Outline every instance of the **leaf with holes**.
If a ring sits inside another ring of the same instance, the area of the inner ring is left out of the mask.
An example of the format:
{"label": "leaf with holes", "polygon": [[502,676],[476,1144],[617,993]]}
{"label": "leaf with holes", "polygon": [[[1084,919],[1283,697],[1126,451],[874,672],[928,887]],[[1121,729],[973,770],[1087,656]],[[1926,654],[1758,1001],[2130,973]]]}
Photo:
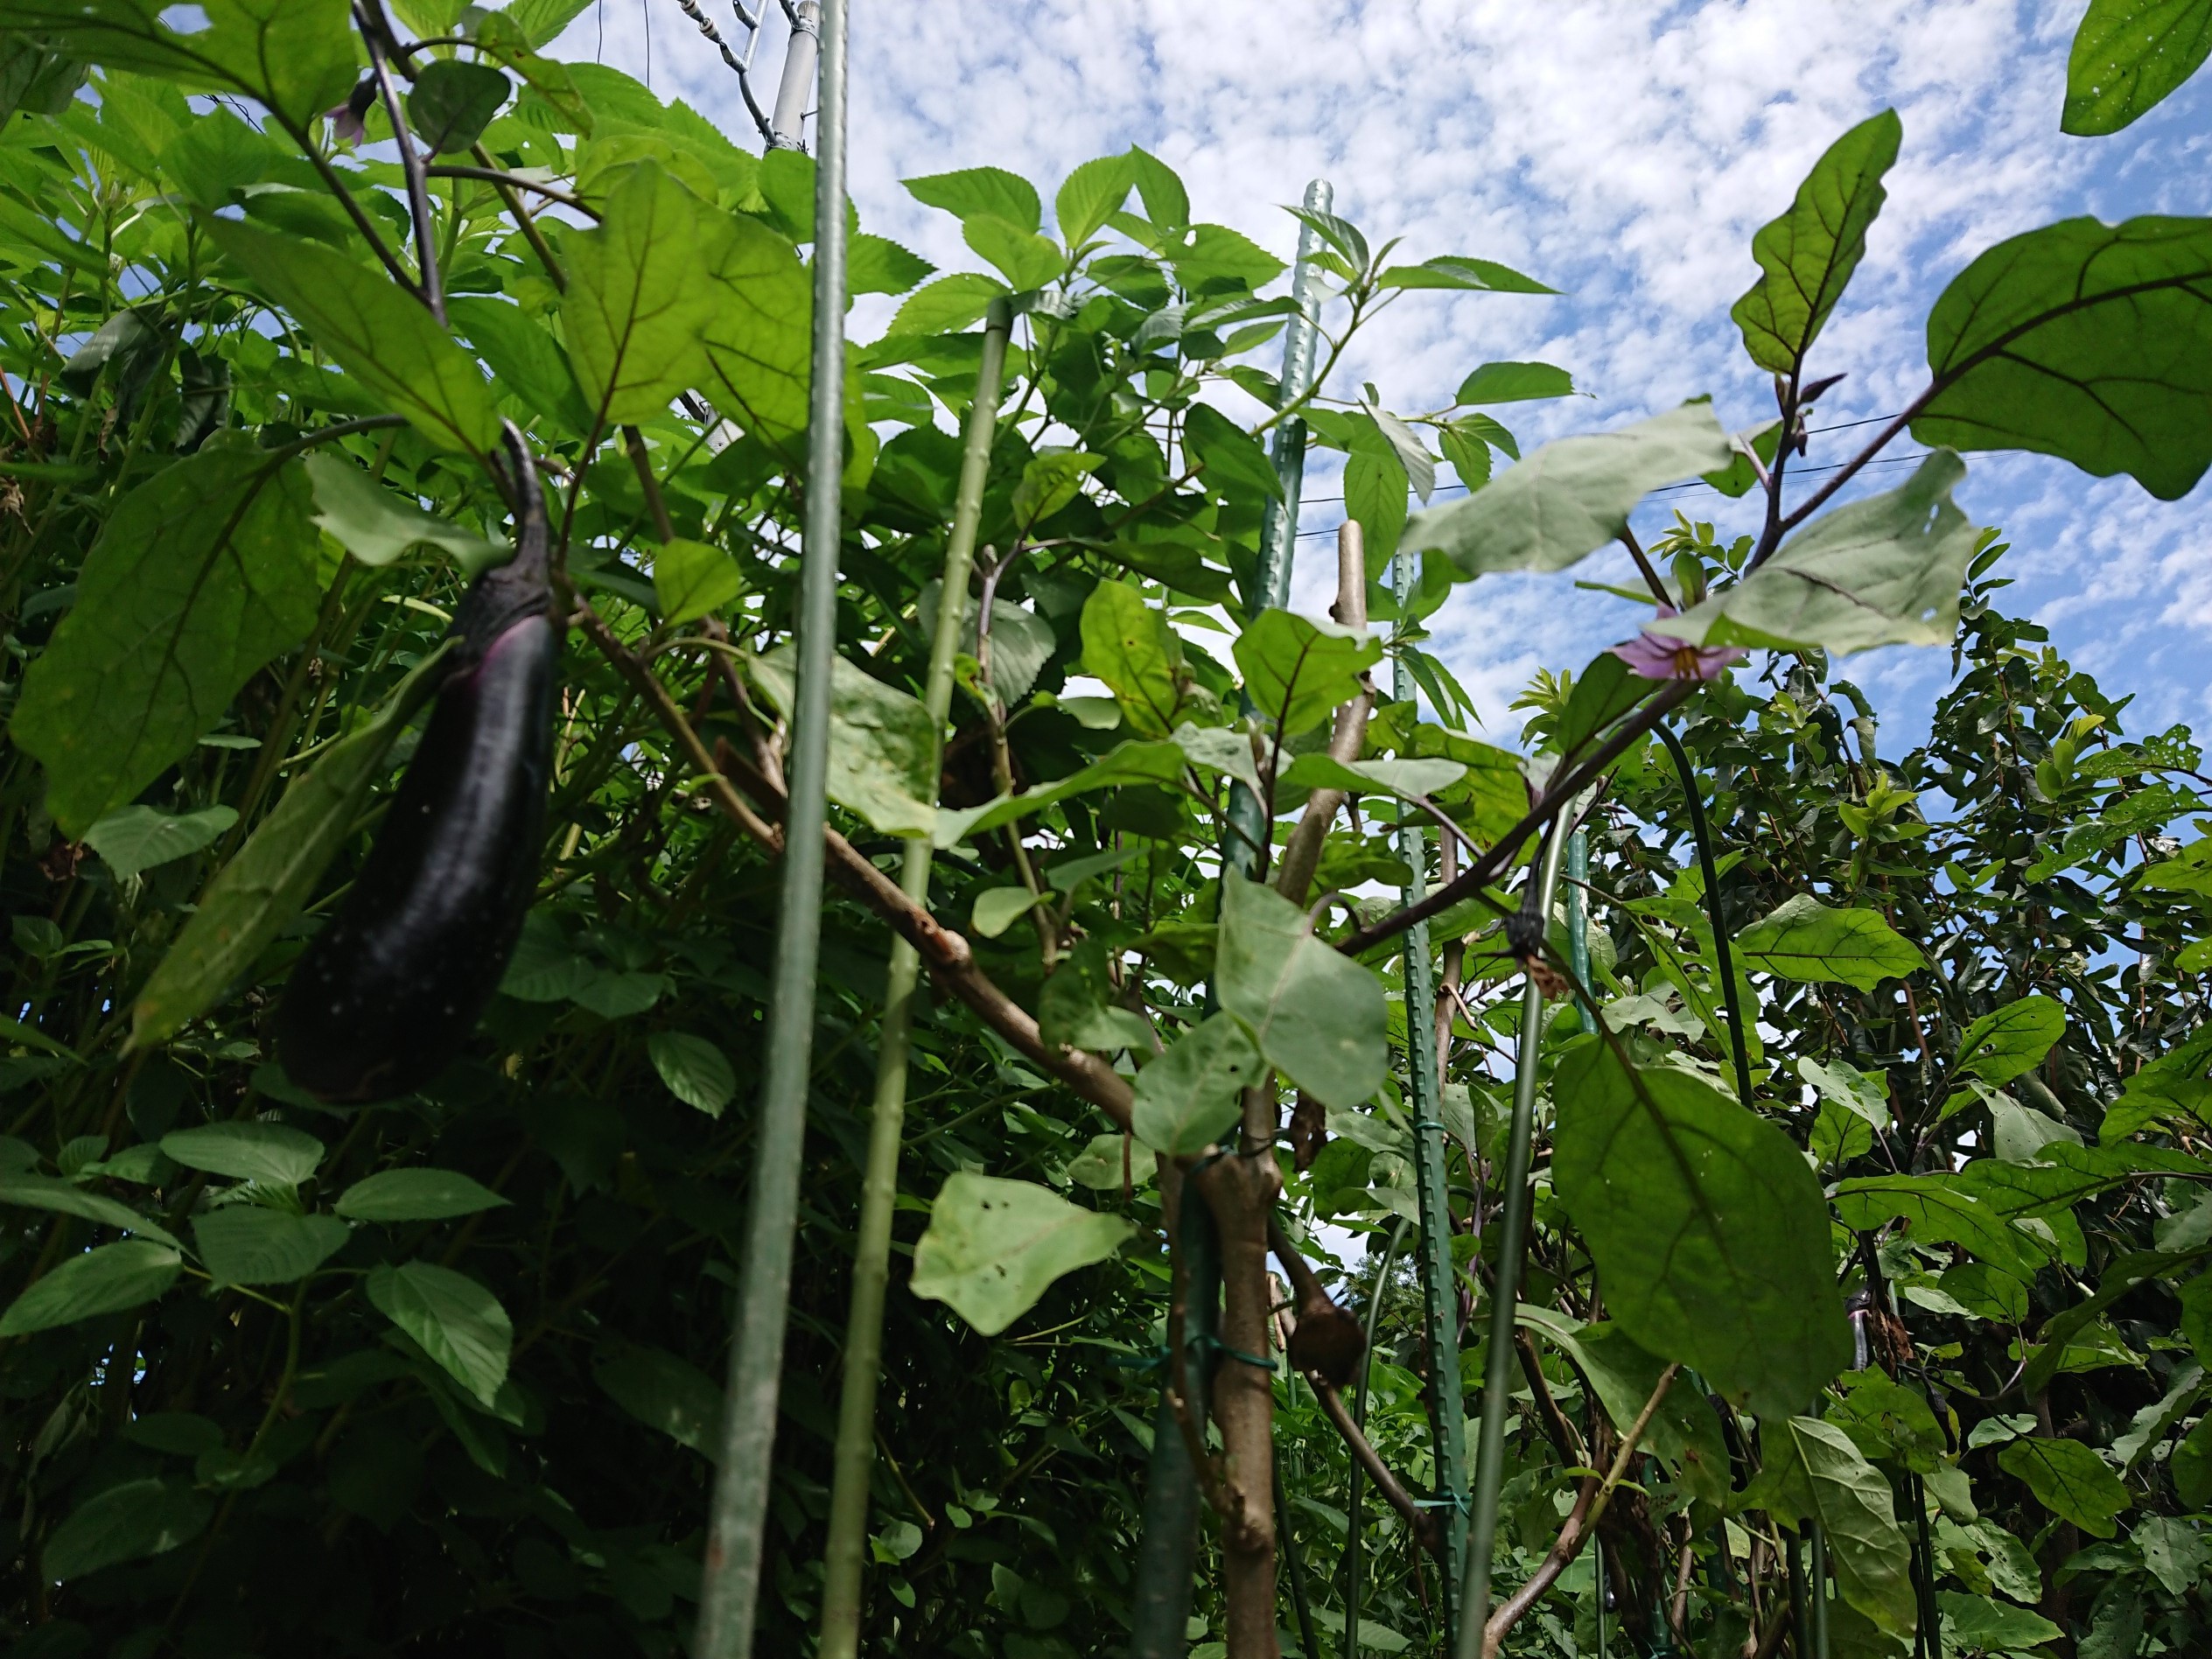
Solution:
{"label": "leaf with holes", "polygon": [[1154,1151],[1179,1158],[1194,1155],[1221,1138],[1239,1119],[1243,1089],[1259,1081],[1263,1057],[1239,1021],[1231,1014],[1215,1014],[1184,1033],[1137,1074],[1131,1127],[1138,1139]]}
{"label": "leaf with holes", "polygon": [[2076,136],[2107,135],[2124,129],[2187,81],[2212,53],[2212,0],[2092,0],[2071,44],[2061,128]]}
{"label": "leaf with holes", "polygon": [[1266,1060],[1325,1106],[1348,1111],[1366,1102],[1382,1084],[1387,1064],[1387,1007],[1382,985],[1372,974],[1312,935],[1305,911],[1268,887],[1234,878],[1222,883],[1214,986],[1222,1005],[1249,1026]]}
{"label": "leaf with holes", "polygon": [[1975,1020],[1962,1038],[1953,1068],[1958,1075],[1978,1077],[1994,1086],[2001,1086],[2036,1068],[2066,1032],[2065,1007],[2051,998],[2038,994],[2019,998]]}
{"label": "leaf with holes", "polygon": [[1032,1183],[962,1172],[948,1177],[933,1205],[929,1226],[916,1246],[910,1287],[915,1296],[947,1303],[982,1335],[996,1335],[1029,1310],[1057,1278],[1110,1256],[1136,1229],[1119,1217],[1084,1209]]}

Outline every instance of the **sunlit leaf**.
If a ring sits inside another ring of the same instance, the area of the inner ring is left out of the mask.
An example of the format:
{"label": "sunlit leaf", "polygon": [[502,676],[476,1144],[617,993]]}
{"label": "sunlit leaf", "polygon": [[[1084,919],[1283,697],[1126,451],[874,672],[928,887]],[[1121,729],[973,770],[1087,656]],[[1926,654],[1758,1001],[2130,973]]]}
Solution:
{"label": "sunlit leaf", "polygon": [[1084,1209],[1034,1184],[962,1172],[948,1177],[935,1199],[928,1228],[916,1246],[910,1289],[916,1297],[945,1302],[982,1335],[996,1335],[1029,1310],[1057,1278],[1110,1256],[1135,1230],[1130,1222],[1115,1216]]}
{"label": "sunlit leaf", "polygon": [[2061,126],[2064,132],[2082,136],[2104,135],[2122,130],[2187,81],[2212,53],[2212,0],[2092,0],[2071,44]]}

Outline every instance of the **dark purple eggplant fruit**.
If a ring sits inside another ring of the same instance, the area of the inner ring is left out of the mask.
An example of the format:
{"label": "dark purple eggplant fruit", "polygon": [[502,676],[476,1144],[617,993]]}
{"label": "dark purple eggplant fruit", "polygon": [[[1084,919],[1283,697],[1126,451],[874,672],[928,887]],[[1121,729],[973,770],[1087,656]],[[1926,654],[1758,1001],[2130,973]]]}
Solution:
{"label": "dark purple eggplant fruit", "polygon": [[536,886],[550,773],[560,630],[550,613],[546,512],[535,467],[521,434],[508,424],[504,438],[517,527],[515,557],[475,580],[450,630],[458,643],[425,731],[370,852],[339,914],[314,939],[296,964],[276,1018],[277,1052],[291,1081],[326,1101],[358,1102],[389,1098],[425,1084],[457,1054],[504,974]]}

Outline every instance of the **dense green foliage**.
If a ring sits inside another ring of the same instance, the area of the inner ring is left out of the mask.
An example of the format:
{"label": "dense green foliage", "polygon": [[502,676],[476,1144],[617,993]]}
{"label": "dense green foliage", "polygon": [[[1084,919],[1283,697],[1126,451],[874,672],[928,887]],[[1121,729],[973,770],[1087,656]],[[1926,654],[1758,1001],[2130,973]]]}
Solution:
{"label": "dense green foliage", "polygon": [[[1817,514],[1786,470],[1819,383],[1816,349],[1882,202],[1900,125],[1885,113],[1844,136],[1755,246],[1758,284],[1735,307],[1782,418],[1733,434],[1708,402],[1526,457],[1493,410],[1570,390],[1563,371],[1475,367],[1452,407],[1394,414],[1328,374],[1346,340],[1392,304],[1505,304],[1548,290],[1493,263],[1301,215],[1320,293],[1322,395],[1296,408],[1262,362],[1298,308],[1251,236],[1197,221],[1180,180],[1138,150],[1085,164],[1053,193],[996,167],[912,180],[959,221],[979,268],[949,274],[864,230],[852,285],[900,298],[894,320],[850,352],[830,789],[839,884],[823,931],[798,1264],[777,1453],[761,1652],[811,1652],[823,1604],[830,1455],[891,932],[906,837],[938,846],[934,997],[915,1028],[872,1488],[867,1651],[1042,1659],[1125,1651],[1169,1345],[1206,1317],[1161,1189],[1216,1180],[1222,1152],[1271,1203],[1327,1284],[1376,1331],[1366,1435],[1415,1501],[1395,1511],[1368,1485],[1355,1512],[1345,1439],[1319,1375],[1201,1342],[1221,1382],[1202,1485],[1232,1518],[1208,1522],[1191,1641],[1338,1654],[1355,1581],[1362,1648],[1434,1653],[1447,1642],[1441,1533],[1488,1377],[1508,1413],[1494,1593],[1511,1652],[2199,1652],[2212,1639],[2212,1039],[2203,1034],[2212,840],[2183,838],[2211,786],[2187,732],[2149,734],[2000,605],[1995,532],[1951,499],[1965,464],[1942,448],[1889,492]],[[425,38],[392,46],[405,115],[440,158],[426,176],[361,149],[393,136],[345,0],[234,0],[201,27],[120,0],[0,4],[0,615],[10,735],[0,760],[0,894],[10,920],[0,1026],[0,1626],[12,1652],[676,1654],[697,1597],[741,1248],[779,867],[798,529],[805,493],[813,164],[754,155],[622,75],[539,55],[574,7],[398,5]],[[358,870],[417,731],[445,622],[512,533],[487,463],[505,416],[527,431],[555,506],[556,580],[570,610],[539,898],[464,1057],[404,1098],[332,1108],[289,1082],[269,1046],[287,971]],[[2203,471],[2212,358],[2203,345],[2203,220],[2032,231],[1980,256],[1938,304],[1910,427],[1923,440],[2022,448],[2184,493]],[[1655,633],[1573,673],[1541,676],[1520,752],[1466,736],[1473,712],[1424,623],[1480,577],[1564,570],[1616,540],[1636,554]],[[1279,430],[1342,454],[1368,625],[1270,609]],[[957,696],[944,732],[919,702],[994,304],[1014,314]],[[1891,643],[1950,645],[1956,669],[1927,743],[1890,755],[1836,657]],[[1516,1080],[1538,1083],[1532,1223],[1513,1368],[1488,1353]],[[1681,521],[1648,550],[1629,515],[1652,488],[1698,477],[1770,502],[1757,538]],[[1250,1267],[1268,1207],[1205,1188],[1230,1266],[1222,1310],[1261,1329],[1281,1288]],[[1408,973],[1404,906],[1439,885],[1443,1086],[1425,1102],[1425,978]],[[1567,892],[1541,902],[1546,849],[1586,811],[1586,967]],[[1273,1478],[1215,1454],[1261,1362]],[[1817,1536],[1833,1572],[1802,1638],[1788,1620],[1789,1564]],[[1318,860],[1291,878],[1302,813],[1326,810]],[[1440,462],[1471,488],[1410,517]],[[1438,1376],[1438,1323],[1457,1320],[1459,1376]]]}

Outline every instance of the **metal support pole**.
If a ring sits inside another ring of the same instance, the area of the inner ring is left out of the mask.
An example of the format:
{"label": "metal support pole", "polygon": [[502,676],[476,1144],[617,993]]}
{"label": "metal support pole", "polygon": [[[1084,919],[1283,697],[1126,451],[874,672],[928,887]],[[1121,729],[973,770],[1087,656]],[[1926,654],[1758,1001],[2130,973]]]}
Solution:
{"label": "metal support pole", "polygon": [[[1253,592],[1246,596],[1247,618],[1287,605],[1293,563],[1306,438],[1304,423],[1293,416],[1276,428],[1272,457],[1284,499],[1267,504]],[[1321,241],[1310,227],[1301,227],[1291,292],[1298,308],[1286,329],[1280,390],[1281,407],[1288,407],[1304,399],[1312,388],[1319,332],[1319,277],[1312,262]],[[1227,816],[1230,830],[1222,849],[1224,873],[1250,879],[1260,866],[1272,831],[1258,799],[1242,783],[1232,783]],[[1304,200],[1308,210],[1326,212],[1333,203],[1333,187],[1318,178],[1308,185]]]}
{"label": "metal support pole", "polygon": [[823,868],[827,758],[840,543],[844,454],[844,331],[848,240],[845,212],[846,0],[826,0],[822,9],[810,415],[797,634],[798,661],[788,770],[789,790],[774,970],[739,1309],[729,1358],[727,1394],[694,1650],[700,1659],[750,1659],[759,1598],[809,1085]]}
{"label": "metal support pole", "polygon": [[[1587,934],[1587,907],[1586,885],[1588,878],[1588,844],[1586,830],[1577,828],[1568,841],[1565,872],[1568,881],[1565,896],[1571,966],[1577,984],[1595,995],[1595,988],[1591,984]],[[1598,1029],[1593,1011],[1587,1003],[1577,1003],[1583,1032],[1592,1033]]]}
{"label": "metal support pole", "polygon": [[[1502,1191],[1503,1208],[1496,1272],[1493,1291],[1484,1398],[1465,1563],[1461,1570],[1462,1614],[1453,1650],[1457,1659],[1480,1659],[1489,1606],[1489,1581],[1502,1474],[1504,1419],[1513,1385],[1512,1347],[1530,1203],[1529,1187],[1536,1077],[1544,1018],[1544,994],[1530,976],[1523,989],[1513,1116]],[[1567,836],[1554,832],[1546,842],[1540,866],[1530,877],[1538,883],[1536,915],[1549,919]]]}
{"label": "metal support pole", "polygon": [[[805,150],[804,120],[807,99],[815,84],[822,33],[822,5],[816,0],[802,0],[792,14],[792,26],[772,116],[771,148]],[[843,200],[834,203],[835,211],[843,214]]]}
{"label": "metal support pole", "polygon": [[[860,1590],[866,1554],[866,1522],[888,1263],[909,1068],[909,1032],[918,999],[918,953],[905,938],[897,936],[891,946],[845,1346],[825,1570],[819,1659],[852,1659],[858,1653],[862,1611]],[[984,487],[997,421],[1012,314],[1009,300],[993,300],[986,318],[982,362],[969,418],[923,698],[938,751],[949,712]],[[901,886],[907,898],[926,906],[933,858],[933,839],[924,835],[906,841]],[[934,779],[939,762],[933,753],[929,774]]]}
{"label": "metal support pole", "polygon": [[[1468,1524],[1466,1449],[1456,1271],[1452,1260],[1447,1172],[1448,1148],[1440,1111],[1433,962],[1426,923],[1418,921],[1405,934],[1403,964],[1408,1082],[1413,1111],[1413,1148],[1420,1235],[1418,1259],[1423,1295],[1424,1332],[1429,1363],[1437,1496],[1446,1504],[1446,1561],[1458,1561],[1465,1547]],[[1412,875],[1402,895],[1406,906],[1425,899],[1429,838],[1402,808],[1397,846]],[[1411,556],[1401,551],[1391,559],[1392,589],[1402,600],[1417,580]],[[1440,1575],[1447,1640],[1461,1611],[1452,1574]],[[1394,696],[1403,701],[1417,695],[1410,672],[1402,658],[1394,669]]]}

